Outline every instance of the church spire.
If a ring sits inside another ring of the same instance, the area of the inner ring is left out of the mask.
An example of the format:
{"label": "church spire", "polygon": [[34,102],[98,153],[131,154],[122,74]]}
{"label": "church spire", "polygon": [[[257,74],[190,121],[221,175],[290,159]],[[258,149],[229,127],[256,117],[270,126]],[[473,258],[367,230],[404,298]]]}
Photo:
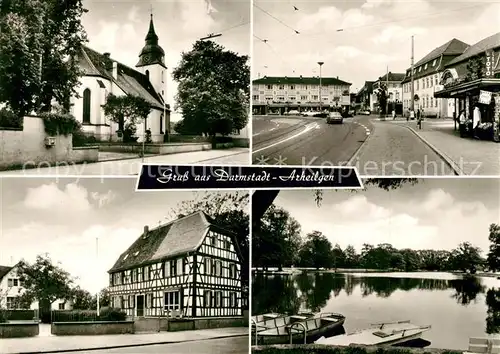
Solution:
{"label": "church spire", "polygon": [[161,66],[165,66],[164,58],[165,54],[164,50],[162,48],[158,43],[158,37],[155,31],[152,10],[151,11],[150,18],[149,29],[145,38],[145,45],[141,51],[139,55],[139,61],[136,66],[137,67],[156,64],[160,64]]}

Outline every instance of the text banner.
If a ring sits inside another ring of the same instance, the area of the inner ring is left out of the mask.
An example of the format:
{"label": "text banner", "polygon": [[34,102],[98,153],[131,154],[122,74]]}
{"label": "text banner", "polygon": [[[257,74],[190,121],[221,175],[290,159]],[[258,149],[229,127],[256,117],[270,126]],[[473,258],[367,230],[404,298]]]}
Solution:
{"label": "text banner", "polygon": [[287,167],[267,166],[211,166],[175,165],[171,166],[161,165],[143,165],[138,179],[137,190],[165,190],[194,189],[198,190],[213,189],[273,189],[296,188],[320,188],[353,189],[363,188],[355,167]]}

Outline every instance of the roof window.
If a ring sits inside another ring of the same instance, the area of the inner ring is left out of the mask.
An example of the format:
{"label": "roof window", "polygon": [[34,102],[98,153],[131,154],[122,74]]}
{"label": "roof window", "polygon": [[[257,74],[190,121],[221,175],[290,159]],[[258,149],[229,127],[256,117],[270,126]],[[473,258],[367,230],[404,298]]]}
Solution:
{"label": "roof window", "polygon": [[124,261],[128,258],[129,254],[128,253],[123,257],[123,261]]}

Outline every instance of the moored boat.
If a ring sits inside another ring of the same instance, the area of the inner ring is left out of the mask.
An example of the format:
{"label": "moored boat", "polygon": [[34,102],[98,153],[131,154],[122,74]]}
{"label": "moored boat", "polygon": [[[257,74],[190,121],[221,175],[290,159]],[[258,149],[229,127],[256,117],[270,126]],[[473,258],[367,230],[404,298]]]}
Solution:
{"label": "moored boat", "polygon": [[[293,322],[259,331],[255,334],[256,344],[264,345],[277,344],[295,343],[311,342],[318,338],[341,328],[345,322],[345,318],[342,314],[328,313],[318,313],[306,318],[297,320]],[[297,318],[301,316],[289,316]]]}
{"label": "moored boat", "polygon": [[307,319],[316,315],[315,313],[301,312],[296,315],[287,315],[276,313],[271,313],[260,315],[252,316],[252,330],[253,332],[257,331],[258,332],[269,329],[290,325],[298,321],[303,321]]}
{"label": "moored boat", "polygon": [[409,321],[398,321],[400,322],[382,323],[374,325],[370,328],[362,330],[349,334],[341,335],[327,338],[323,337],[317,340],[315,344],[340,346],[359,345],[371,346],[374,345],[394,345],[404,343],[421,337],[422,333],[430,329],[432,326],[421,326],[413,324]]}

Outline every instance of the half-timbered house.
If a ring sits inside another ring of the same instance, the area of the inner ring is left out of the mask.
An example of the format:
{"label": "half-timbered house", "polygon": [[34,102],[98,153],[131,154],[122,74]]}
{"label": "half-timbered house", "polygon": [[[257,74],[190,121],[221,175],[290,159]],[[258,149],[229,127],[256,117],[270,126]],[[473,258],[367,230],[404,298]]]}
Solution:
{"label": "half-timbered house", "polygon": [[216,225],[213,219],[203,212],[197,212],[150,230],[146,225],[142,235],[122,254],[109,271],[110,283],[109,292],[113,307],[120,308],[127,312],[128,316],[139,317],[180,317],[189,318],[238,317],[242,315],[241,253],[233,233]]}

